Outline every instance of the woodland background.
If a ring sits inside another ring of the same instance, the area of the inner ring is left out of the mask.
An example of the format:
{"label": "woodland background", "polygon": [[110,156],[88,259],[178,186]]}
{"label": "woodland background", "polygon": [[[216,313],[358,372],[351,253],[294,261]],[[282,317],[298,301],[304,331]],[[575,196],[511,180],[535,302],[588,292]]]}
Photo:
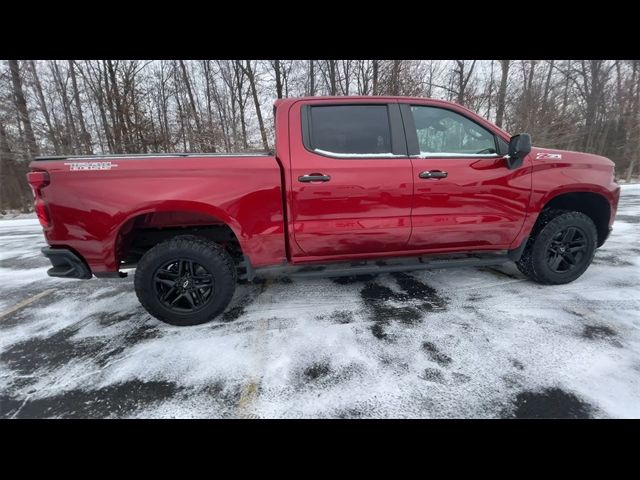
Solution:
{"label": "woodland background", "polygon": [[603,155],[615,161],[617,177],[631,182],[640,170],[640,60],[247,60],[149,61],[127,60],[0,60],[0,212],[31,209],[32,195],[25,178],[30,159],[42,155],[168,152],[214,152],[268,150],[273,148],[273,101],[277,98],[308,95],[412,95],[452,100],[467,107],[512,133],[529,132],[536,146],[585,151]]}

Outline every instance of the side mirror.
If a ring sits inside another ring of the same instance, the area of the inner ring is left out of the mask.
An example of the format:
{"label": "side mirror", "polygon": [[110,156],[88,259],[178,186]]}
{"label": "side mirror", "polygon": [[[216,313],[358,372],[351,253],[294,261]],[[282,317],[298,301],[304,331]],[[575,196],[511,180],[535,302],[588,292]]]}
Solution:
{"label": "side mirror", "polygon": [[526,133],[522,133],[511,137],[508,148],[508,154],[506,157],[507,165],[509,169],[515,169],[522,165],[523,159],[531,152],[531,139],[530,135]]}

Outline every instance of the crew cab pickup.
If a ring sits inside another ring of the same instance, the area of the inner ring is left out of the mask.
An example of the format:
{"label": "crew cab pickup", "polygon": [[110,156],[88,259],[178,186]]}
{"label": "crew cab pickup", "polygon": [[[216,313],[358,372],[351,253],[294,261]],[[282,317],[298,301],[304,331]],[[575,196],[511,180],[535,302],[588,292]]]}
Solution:
{"label": "crew cab pickup", "polygon": [[614,179],[614,163],[598,155],[533,147],[528,134],[512,136],[459,104],[432,99],[400,97],[307,97],[275,101],[275,151],[263,154],[152,154],[38,158],[31,163],[28,178],[35,194],[35,208],[48,244],[42,253],[52,261],[51,276],[83,279],[126,276],[126,270],[136,267],[134,286],[140,302],[154,316],[173,325],[191,325],[206,322],[225,310],[233,295],[237,281],[270,276],[341,276],[466,265],[493,265],[513,260],[526,277],[543,284],[561,284],[575,280],[589,267],[596,249],[605,242],[614,221],[620,190]]}

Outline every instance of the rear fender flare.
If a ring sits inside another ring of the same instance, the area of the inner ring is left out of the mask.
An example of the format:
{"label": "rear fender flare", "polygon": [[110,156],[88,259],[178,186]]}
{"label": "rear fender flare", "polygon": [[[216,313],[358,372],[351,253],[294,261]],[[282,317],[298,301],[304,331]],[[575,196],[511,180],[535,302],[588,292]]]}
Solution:
{"label": "rear fender flare", "polygon": [[228,226],[233,232],[238,240],[243,251],[247,251],[248,245],[247,246],[248,239],[246,235],[243,236],[243,231],[239,222],[227,212],[219,207],[199,202],[179,200],[173,201],[151,202],[140,206],[126,213],[115,225],[108,242],[111,248],[108,254],[109,258],[105,258],[105,263],[113,265],[113,270],[117,269],[116,248],[116,243],[118,236],[127,222],[141,215],[152,213],[175,211],[190,212],[204,214]]}

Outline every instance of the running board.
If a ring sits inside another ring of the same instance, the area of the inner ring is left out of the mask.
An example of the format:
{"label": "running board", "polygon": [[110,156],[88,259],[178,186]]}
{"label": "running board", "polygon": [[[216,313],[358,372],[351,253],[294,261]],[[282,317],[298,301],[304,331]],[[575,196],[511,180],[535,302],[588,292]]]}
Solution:
{"label": "running board", "polygon": [[407,257],[401,258],[370,260],[355,262],[345,262],[317,265],[306,265],[302,266],[290,265],[258,268],[252,271],[250,277],[269,277],[288,276],[294,278],[315,278],[338,277],[375,274],[457,267],[495,266],[512,261],[506,252],[497,254],[483,254],[460,256]]}

